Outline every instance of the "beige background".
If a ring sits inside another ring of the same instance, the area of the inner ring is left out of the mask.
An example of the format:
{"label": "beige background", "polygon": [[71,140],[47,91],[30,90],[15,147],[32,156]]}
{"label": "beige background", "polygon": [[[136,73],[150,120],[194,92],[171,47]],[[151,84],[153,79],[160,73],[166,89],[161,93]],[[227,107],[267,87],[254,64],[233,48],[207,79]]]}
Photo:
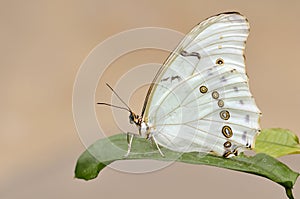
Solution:
{"label": "beige background", "polygon": [[[0,137],[0,198],[7,199],[24,198],[149,198],[249,198],[285,198],[284,190],[271,181],[255,176],[212,167],[190,165],[177,163],[165,169],[152,173],[140,175],[121,173],[108,168],[104,170],[96,180],[87,182],[73,178],[73,172],[76,160],[84,148],[76,131],[72,116],[72,91],[77,71],[86,56],[96,45],[110,36],[128,29],[147,26],[154,26],[170,28],[183,32],[187,32],[200,21],[212,15],[222,12],[236,10],[246,15],[251,24],[251,31],[246,50],[248,74],[250,78],[251,89],[263,114],[261,122],[263,128],[274,127],[289,128],[300,135],[299,119],[300,103],[299,73],[300,31],[300,1],[295,0],[283,1],[266,0],[238,1],[229,0],[223,1],[216,0],[204,1],[116,1],[54,1],[1,1],[0,12],[1,29],[0,34],[0,65],[1,112]],[[168,54],[162,52],[149,50],[141,53],[131,54],[114,63],[100,82],[97,92],[97,100],[110,100],[110,92],[102,85],[109,79],[113,85],[121,75],[138,64],[148,62],[162,63]],[[97,108],[98,117],[107,134],[115,134],[119,132],[111,117],[109,108]],[[296,171],[300,171],[300,157],[295,155],[281,159]],[[130,100],[130,104],[136,111],[142,106],[143,93]],[[300,182],[293,188],[296,198],[300,197]],[[102,117],[108,113],[109,117]]]}

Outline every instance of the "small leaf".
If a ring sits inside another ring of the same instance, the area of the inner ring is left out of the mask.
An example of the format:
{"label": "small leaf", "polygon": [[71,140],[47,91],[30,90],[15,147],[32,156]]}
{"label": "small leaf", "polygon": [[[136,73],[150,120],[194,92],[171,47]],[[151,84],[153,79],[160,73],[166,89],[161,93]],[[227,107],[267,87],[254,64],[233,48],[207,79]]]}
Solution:
{"label": "small leaf", "polygon": [[290,154],[299,154],[300,152],[300,147],[298,138],[295,134],[290,131],[286,129],[274,128],[270,129],[265,129],[260,133],[256,139],[255,147],[254,150],[258,153],[264,153],[269,155],[273,157],[278,157]]}
{"label": "small leaf", "polygon": [[180,153],[169,150],[165,148],[161,149],[165,155],[163,158],[152,145],[146,139],[140,138],[134,138],[132,149],[132,151],[128,157],[124,159],[124,156],[127,150],[127,146],[126,135],[122,134],[118,134],[107,138],[98,140],[83,153],[78,160],[75,170],[75,177],[81,179],[90,180],[96,178],[99,172],[107,165],[117,160],[132,159],[151,159],[165,161],[175,161],[203,165],[209,165],[258,175],[269,179],[285,187],[287,195],[292,198],[292,189],[299,174],[293,171],[284,164],[270,156],[263,154],[258,154],[252,157],[241,155],[231,158],[225,158],[208,154],[204,156],[200,156],[198,152],[184,153]]}

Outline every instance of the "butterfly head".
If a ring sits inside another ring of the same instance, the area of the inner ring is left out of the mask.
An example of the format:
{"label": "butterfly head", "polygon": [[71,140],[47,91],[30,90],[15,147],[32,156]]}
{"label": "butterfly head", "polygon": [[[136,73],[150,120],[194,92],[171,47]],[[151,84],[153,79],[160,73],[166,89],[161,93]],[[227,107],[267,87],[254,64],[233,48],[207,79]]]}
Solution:
{"label": "butterfly head", "polygon": [[140,125],[141,124],[141,120],[139,116],[134,113],[135,112],[130,111],[129,120],[130,124],[134,124],[133,123],[137,125]]}
{"label": "butterfly head", "polygon": [[132,125],[133,123],[139,126],[141,125],[141,121],[142,121],[140,116],[135,114],[134,112],[130,111],[129,120],[129,121]]}

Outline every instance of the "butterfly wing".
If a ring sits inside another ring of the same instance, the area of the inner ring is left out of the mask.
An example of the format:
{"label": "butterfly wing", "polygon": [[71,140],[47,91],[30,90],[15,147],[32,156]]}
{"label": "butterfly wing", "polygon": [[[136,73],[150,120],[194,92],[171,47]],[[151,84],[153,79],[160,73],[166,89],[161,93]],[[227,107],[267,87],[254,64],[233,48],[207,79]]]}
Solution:
{"label": "butterfly wing", "polygon": [[237,154],[245,148],[253,147],[255,137],[259,131],[259,121],[260,113],[250,92],[245,67],[244,53],[245,43],[249,33],[249,25],[246,18],[238,13],[224,13],[209,18],[199,24],[190,31],[168,58],[155,77],[155,82],[150,88],[147,95],[142,115],[151,128],[151,134],[160,145],[175,151],[185,152],[196,151],[207,152],[212,151],[220,155],[228,156],[232,154]]}

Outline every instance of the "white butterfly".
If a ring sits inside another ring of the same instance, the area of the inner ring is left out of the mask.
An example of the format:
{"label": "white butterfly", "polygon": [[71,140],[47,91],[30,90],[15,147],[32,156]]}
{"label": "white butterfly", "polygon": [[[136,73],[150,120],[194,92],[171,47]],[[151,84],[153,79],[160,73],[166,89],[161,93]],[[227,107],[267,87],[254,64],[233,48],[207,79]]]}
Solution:
{"label": "white butterfly", "polygon": [[[156,75],[147,93],[142,111],[140,116],[135,114],[128,107],[130,122],[135,124],[139,130],[139,135],[153,140],[162,156],[160,146],[179,152],[211,152],[228,157],[238,154],[248,148],[253,148],[255,137],[260,131],[259,120],[261,113],[255,103],[254,99],[249,90],[248,79],[245,70],[244,48],[249,32],[249,25],[246,18],[240,14],[235,12],[218,14],[209,18],[199,24],[191,30],[167,59]],[[129,133],[127,156],[130,152],[134,134]]]}

